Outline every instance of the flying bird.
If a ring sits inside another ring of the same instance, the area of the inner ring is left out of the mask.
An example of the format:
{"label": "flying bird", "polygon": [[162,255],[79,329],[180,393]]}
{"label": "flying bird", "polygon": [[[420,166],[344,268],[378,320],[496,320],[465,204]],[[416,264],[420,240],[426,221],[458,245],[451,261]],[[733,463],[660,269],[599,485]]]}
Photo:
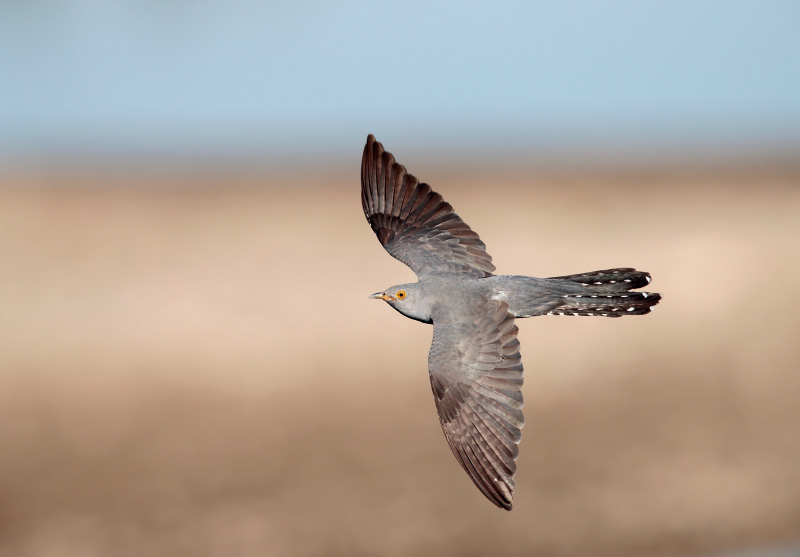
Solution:
{"label": "flying bird", "polygon": [[419,282],[392,286],[369,297],[385,301],[404,316],[433,325],[433,338],[428,359],[429,376],[441,427],[454,456],[481,492],[497,506],[511,511],[523,417],[523,372],[515,319],[544,315],[560,315],[616,317],[648,314],[662,297],[656,293],[633,291],[650,283],[650,274],[630,268],[618,268],[547,278],[494,274],[495,268],[483,242],[440,195],[406,171],[370,134],[363,153],[361,173],[361,200],[366,219],[388,253],[413,269]]}

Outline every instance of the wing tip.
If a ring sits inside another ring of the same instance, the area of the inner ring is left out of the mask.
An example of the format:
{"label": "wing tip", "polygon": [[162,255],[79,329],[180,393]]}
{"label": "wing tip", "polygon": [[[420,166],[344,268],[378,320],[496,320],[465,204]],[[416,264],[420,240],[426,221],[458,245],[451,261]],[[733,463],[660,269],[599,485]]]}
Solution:
{"label": "wing tip", "polygon": [[492,492],[492,497],[485,493],[484,493],[490,501],[498,507],[507,511],[511,511],[513,507],[513,492],[510,487],[501,480],[502,484],[498,488],[498,489]]}
{"label": "wing tip", "polygon": [[[368,134],[367,140],[365,144],[364,150],[364,154],[362,160],[362,172],[369,164],[368,160],[371,156],[373,158],[381,156],[383,149],[382,145],[378,142],[373,134]],[[374,152],[376,145],[378,149],[377,153]]]}
{"label": "wing tip", "polygon": [[495,492],[496,497],[492,501],[499,507],[507,511],[511,511],[513,506],[513,488],[504,480],[497,481],[497,488]]}

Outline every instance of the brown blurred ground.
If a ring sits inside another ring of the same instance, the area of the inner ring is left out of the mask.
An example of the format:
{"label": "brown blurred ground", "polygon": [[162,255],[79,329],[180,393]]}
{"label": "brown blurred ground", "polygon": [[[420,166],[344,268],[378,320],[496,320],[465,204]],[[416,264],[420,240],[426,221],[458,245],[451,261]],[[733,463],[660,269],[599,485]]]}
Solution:
{"label": "brown blurred ground", "polygon": [[480,495],[454,461],[437,422],[425,366],[431,330],[366,297],[378,289],[414,278],[410,271],[384,253],[362,217],[355,172],[312,175],[113,176],[5,175],[0,200],[0,554],[9,556],[104,555],[687,555],[793,543],[800,539],[800,307],[796,290],[800,269],[800,173],[582,175],[476,172],[470,176],[443,169],[422,174],[485,239],[499,272],[548,276],[630,265],[651,272],[664,301],[648,318],[610,319],[555,317],[519,321],[526,374],[526,419],[513,513],[497,510]]}

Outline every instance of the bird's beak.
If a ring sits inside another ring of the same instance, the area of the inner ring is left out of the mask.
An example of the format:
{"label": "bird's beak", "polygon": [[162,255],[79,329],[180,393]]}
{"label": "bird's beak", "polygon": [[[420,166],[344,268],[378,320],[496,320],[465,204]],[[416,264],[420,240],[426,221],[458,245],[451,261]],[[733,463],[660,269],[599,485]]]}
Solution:
{"label": "bird's beak", "polygon": [[378,292],[380,293],[376,293],[369,296],[369,299],[374,299],[387,300],[391,299],[391,296],[387,296],[385,292]]}

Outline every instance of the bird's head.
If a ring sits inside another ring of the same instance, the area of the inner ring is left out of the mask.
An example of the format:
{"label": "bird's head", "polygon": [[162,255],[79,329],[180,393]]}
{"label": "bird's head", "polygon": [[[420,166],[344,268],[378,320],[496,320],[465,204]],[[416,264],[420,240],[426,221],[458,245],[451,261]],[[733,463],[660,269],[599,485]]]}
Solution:
{"label": "bird's head", "polygon": [[425,294],[424,289],[417,283],[411,283],[393,286],[383,291],[373,294],[368,298],[383,300],[399,312],[410,318],[427,323],[431,323],[431,315],[429,299]]}

